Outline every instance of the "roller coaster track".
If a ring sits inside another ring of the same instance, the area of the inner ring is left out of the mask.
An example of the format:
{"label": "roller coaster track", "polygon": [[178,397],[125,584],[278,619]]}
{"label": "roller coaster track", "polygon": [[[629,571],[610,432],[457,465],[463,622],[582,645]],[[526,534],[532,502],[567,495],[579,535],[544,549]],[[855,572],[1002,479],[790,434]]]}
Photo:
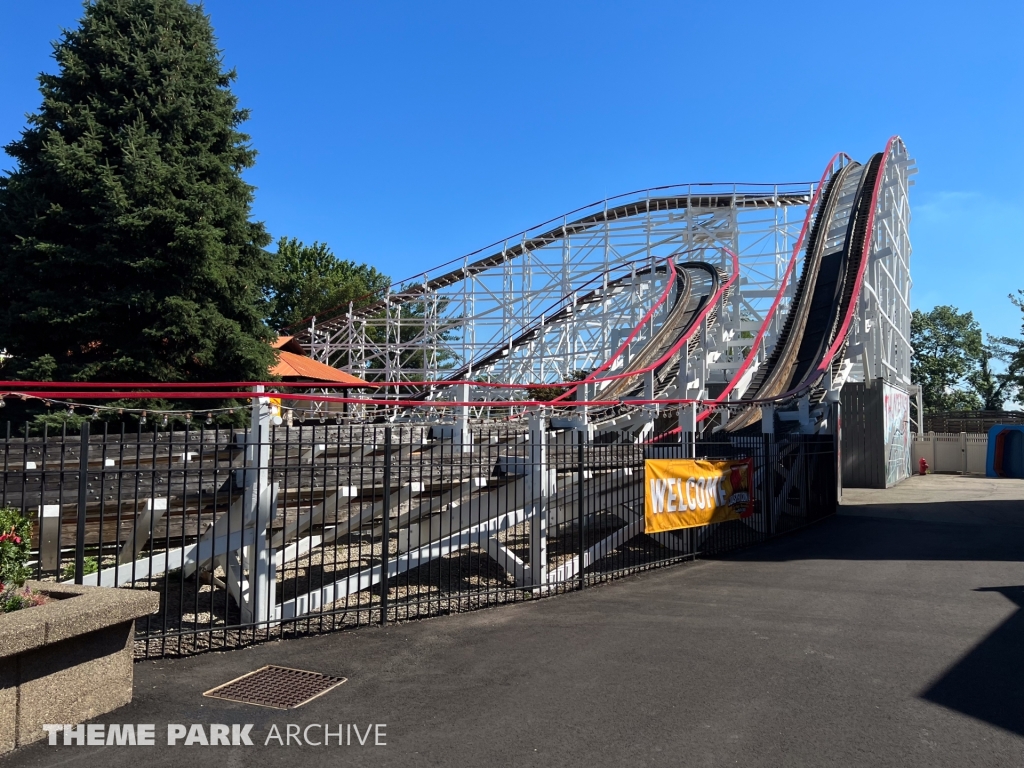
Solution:
{"label": "roller coaster track", "polygon": [[[717,261],[719,269],[732,271],[725,253],[736,250],[741,236],[750,238],[743,262],[751,289],[774,289],[778,245],[791,237],[786,211],[805,206],[812,195],[802,184],[770,185],[717,184],[676,186],[642,191],[596,203],[530,229],[460,259],[461,264],[427,280],[427,273],[397,283],[368,304],[355,302],[344,311],[315,318],[299,336],[315,359],[347,369],[377,384],[402,381],[442,383],[463,380],[509,385],[524,381],[554,384],[577,370],[593,370],[607,360],[621,336],[647,308],[646,302],[665,281],[649,268],[671,256],[680,260]],[[663,311],[630,348],[623,359],[635,357],[666,316]],[[406,399],[451,399],[452,391],[436,386],[431,394]],[[738,304],[729,316],[738,317]]]}
{"label": "roller coaster track", "polygon": [[[783,330],[768,361],[757,373],[742,398],[746,402],[784,402],[792,396],[808,393],[813,402],[820,402],[824,393],[819,385],[826,371],[836,372],[846,345],[850,313],[856,300],[869,231],[876,201],[876,183],[885,155],[879,152],[865,165],[852,163],[844,167],[829,180],[808,241],[807,255],[791,309],[787,316]],[[726,431],[738,433],[757,423],[761,417],[760,409],[750,408],[726,425]]]}
{"label": "roller coaster track", "polygon": [[[806,196],[801,194],[774,194],[748,193],[707,195],[689,194],[653,197],[612,207],[552,228],[539,235],[501,249],[457,269],[354,309],[353,313],[362,317],[375,315],[389,306],[415,301],[429,292],[452,285],[570,236],[584,233],[606,223],[655,212],[680,210],[694,208],[702,210],[732,208],[751,209],[772,207],[782,205],[799,205],[806,202]],[[339,326],[346,312],[338,312],[317,322],[317,327],[323,330]]]}
{"label": "roller coaster track", "polygon": [[[862,166],[855,163],[843,168],[829,180],[809,238],[803,270],[797,285],[792,307],[787,315],[784,327],[770,357],[753,378],[742,399],[748,402],[758,399],[772,399],[792,388],[793,382],[801,380],[811,362],[816,362],[824,351],[821,343],[831,341],[830,332],[834,330],[834,318],[838,315],[837,288],[841,289],[848,274],[850,236],[864,175]],[[760,420],[760,409],[749,409],[728,424],[726,430],[736,432]]]}
{"label": "roller coaster track", "polygon": [[[527,326],[448,374],[455,382],[537,342],[550,327],[566,327],[579,312],[640,279],[667,282],[659,302],[652,303],[653,287],[642,299],[648,311],[632,332],[649,323],[641,343],[617,360],[627,342],[599,366],[619,365],[614,374],[559,385],[592,388],[598,404],[586,411],[590,426],[617,431],[624,418],[646,420],[646,435],[651,435],[656,416],[627,405],[637,395],[672,406],[727,403],[740,412],[726,422],[724,439],[740,452],[758,443],[751,434],[762,419],[761,407],[794,408],[799,400],[818,402],[838,387],[859,359],[867,380],[875,359],[888,363],[896,383],[910,366],[902,346],[887,358],[874,352],[904,335],[903,318],[879,306],[886,290],[906,304],[909,288],[906,188],[909,164],[902,142],[895,138],[865,164],[850,162],[830,169],[804,219],[805,243],[798,239],[787,276],[799,253],[805,254],[799,280],[791,287],[781,280],[769,313],[745,322],[740,311],[751,311],[737,265],[729,276],[709,261],[674,261],[692,252],[675,240],[662,260],[648,246],[646,262],[617,264],[630,273],[613,278],[607,271],[600,287],[577,286],[548,317],[523,319]],[[254,573],[252,566],[231,563],[232,553],[259,545],[280,568],[317,548],[330,548],[353,531],[380,537],[392,518],[402,533],[386,566],[369,565],[280,604],[250,607],[251,615],[275,622],[313,611],[465,547],[478,546],[520,586],[537,587],[564,582],[643,533],[643,474],[624,464],[594,464],[589,480],[567,460],[547,457],[547,445],[588,449],[585,429],[551,429],[547,415],[536,414],[512,427],[502,441],[478,442],[450,433],[439,438],[424,424],[396,427],[409,431],[403,445],[392,452],[405,471],[385,490],[371,470],[382,463],[383,425],[369,425],[372,434],[359,445],[346,445],[331,488],[286,487],[285,482],[304,473],[281,470],[281,499],[294,500],[294,513],[280,529],[268,530],[261,504],[272,505],[278,491],[250,465],[273,470],[279,453],[281,466],[309,465],[332,448],[318,444],[308,455],[292,456],[287,445],[256,437],[244,446],[250,463],[239,467],[246,489],[227,490],[231,504],[206,531],[144,566],[153,572],[179,567],[186,573],[224,571],[240,585]],[[695,196],[652,197],[608,208],[548,229],[533,237],[358,309],[366,318],[399,304],[421,301],[432,292],[609,222],[660,211],[753,208],[780,205],[780,195],[742,194]],[[614,517],[616,529],[576,557],[549,568],[542,532],[591,520],[599,514]],[[806,465],[801,441],[794,440],[754,470],[777,476],[771,508],[784,511]],[[86,580],[115,586],[137,576],[145,561],[134,559],[145,543],[146,525],[138,525],[139,537],[123,545],[121,570],[106,567]],[[703,357],[705,373],[719,364],[719,395],[709,396],[710,373],[697,383],[695,398],[680,373],[692,358]],[[257,396],[251,435],[269,434],[270,402]],[[502,533],[530,528],[529,558],[511,551]],[[738,348],[754,327],[760,329],[739,360],[721,352],[726,341]],[[702,543],[699,535],[686,545],[668,534],[655,539],[677,553]],[[696,333],[697,327],[722,329],[730,311],[733,339]],[[726,401],[745,369],[754,371],[737,400]],[[898,271],[885,261],[899,257],[908,273],[905,292]],[[335,317],[317,324],[320,329],[339,327],[348,320]],[[582,401],[562,400],[551,405],[582,409]],[[723,255],[730,250],[719,240],[706,248]],[[815,430],[833,428],[825,417],[809,425]],[[242,586],[231,587],[236,602],[245,600]],[[809,197],[793,195],[789,203],[806,205]],[[773,346],[762,351],[759,341],[770,336]],[[371,479],[358,485],[367,466]],[[749,525],[775,525],[762,519]]]}
{"label": "roller coaster track", "polygon": [[[717,317],[713,307],[709,313],[703,312],[718,293],[723,280],[721,271],[706,262],[683,262],[675,269],[674,286],[667,286],[665,295],[672,294],[667,314],[650,340],[630,360],[616,378],[606,382],[600,393],[601,400],[622,399],[642,396],[645,383],[639,376],[650,369],[654,372],[655,396],[663,395],[674,383],[672,376],[678,373],[678,353],[658,363],[684,337],[688,342],[681,354],[690,354],[699,344],[699,338],[693,333],[694,325],[705,315],[709,326],[713,326]],[[544,329],[566,322],[581,308],[604,299],[608,294],[648,275],[669,273],[669,264],[652,269],[648,267],[608,282],[605,286],[589,292],[533,326],[498,349],[455,371],[447,378],[451,381],[461,381],[471,370],[483,368],[513,351],[536,340]],[[608,422],[620,409],[612,408],[595,415],[594,420],[600,423]],[[592,375],[553,401],[558,403],[596,376]]]}
{"label": "roller coaster track", "polygon": [[[669,266],[663,265],[652,269],[648,267],[636,270],[632,273],[609,281],[606,286],[599,287],[573,300],[566,296],[559,302],[562,307],[549,316],[545,315],[522,333],[507,342],[503,342],[498,348],[474,360],[472,364],[461,367],[446,377],[450,381],[461,381],[473,371],[482,369],[512,352],[537,340],[543,331],[554,326],[563,324],[573,317],[579,309],[604,300],[607,295],[631,283],[638,278],[653,274],[668,274]],[[688,270],[693,269],[704,269],[708,266],[701,262],[692,262],[679,265],[675,275],[675,289],[672,301],[672,311],[675,315],[689,300],[693,281]]]}
{"label": "roller coaster track", "polygon": [[[770,321],[779,326],[760,353],[767,358],[752,367],[753,378],[742,384],[739,405],[752,406],[729,424],[728,431],[736,433],[760,420],[759,404],[788,400],[808,389],[816,389],[815,401],[821,400],[821,382],[827,372],[841,378],[851,313],[859,298],[865,245],[871,236],[868,225],[878,198],[876,181],[888,150],[864,166],[852,162],[836,170],[823,184],[807,214],[814,217],[804,252],[803,269],[785,311],[774,312],[787,287],[784,281],[772,309],[740,370],[748,367]],[[345,320],[351,322],[353,314],[366,318],[418,300],[423,306],[430,294],[491,270],[502,268],[536,250],[561,243],[612,222],[635,220],[656,211],[741,209],[793,204],[803,199],[797,195],[750,193],[695,195],[689,194],[646,198],[612,206],[545,229],[540,234],[502,248],[433,279],[403,288],[359,309],[351,308]],[[569,394],[590,383],[590,396],[606,402],[628,400],[642,394],[649,399],[682,399],[693,383],[680,391],[677,373],[684,359],[709,339],[691,338],[684,353],[669,361],[660,360],[661,353],[690,331],[696,312],[689,311],[691,273],[700,268],[691,264],[681,269],[674,300],[643,335],[643,342],[627,352],[624,371],[613,380],[592,375],[582,383],[568,383]],[[487,368],[511,359],[513,353],[535,354],[548,343],[543,334],[561,326],[564,335],[574,333],[578,316],[589,306],[605,302],[609,295],[641,277],[654,278],[666,270],[633,265],[632,274],[612,278],[606,270],[603,286],[592,288],[579,286],[517,333],[500,340],[444,377],[451,383],[482,375],[491,382]],[[659,359],[654,384],[640,380],[654,359]],[[739,303],[731,307],[731,329],[742,326]],[[606,408],[592,410],[590,419],[604,422],[611,412]],[[344,321],[336,317],[319,323],[322,334]],[[711,378],[699,385],[696,399],[709,388]],[[707,319],[713,327],[724,300]],[[746,301],[746,290],[737,284],[742,303]],[[618,353],[597,368],[603,371]],[[724,389],[725,395],[734,388],[735,380]],[[733,348],[738,334],[732,329]],[[512,377],[503,386],[515,385]],[[569,285],[563,272],[562,286]],[[724,394],[712,402],[718,406]]]}

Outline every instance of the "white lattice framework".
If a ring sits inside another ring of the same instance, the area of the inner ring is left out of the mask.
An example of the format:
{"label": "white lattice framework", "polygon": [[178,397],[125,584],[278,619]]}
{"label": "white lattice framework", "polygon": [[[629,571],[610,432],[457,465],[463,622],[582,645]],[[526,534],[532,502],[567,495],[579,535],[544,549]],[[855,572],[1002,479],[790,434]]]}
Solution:
{"label": "white lattice framework", "polygon": [[[814,185],[799,183],[771,185],[691,185],[654,189],[609,199],[537,226],[495,246],[463,257],[461,265],[449,265],[392,288],[385,298],[368,308],[326,321],[313,320],[305,338],[314,357],[370,380],[409,381],[460,378],[506,383],[539,383],[565,381],[576,370],[591,370],[608,359],[665,289],[666,272],[655,269],[671,256],[678,262],[701,261],[713,264],[728,276],[733,270],[731,253],[739,254],[740,277],[734,291],[721,308],[709,342],[718,350],[708,372],[709,381],[722,380],[745,352],[741,342],[760,326],[765,311],[774,299],[803,221]],[[662,311],[638,334],[624,358],[647,343],[666,313]],[[487,399],[501,399],[500,390],[488,390]]]}
{"label": "white lattice framework", "polygon": [[905,390],[911,389],[910,370],[911,359],[910,330],[911,320],[910,293],[912,285],[910,270],[911,245],[909,235],[910,211],[908,190],[913,184],[911,177],[917,170],[902,141],[893,139],[884,169],[879,197],[876,207],[869,258],[846,353],[850,381],[870,381],[880,378]]}
{"label": "white lattice framework", "polygon": [[[460,268],[393,292],[375,307],[310,327],[308,340],[317,358],[384,381],[482,377],[504,383],[564,381],[573,370],[602,364],[664,290],[666,273],[654,269],[671,255],[679,261],[706,261],[728,274],[737,253],[740,275],[735,289],[718,308],[716,323],[701,331],[700,348],[680,368],[679,387],[667,396],[704,398],[712,384],[729,382],[749,356],[752,370],[764,361],[781,329],[801,265],[798,261],[786,288],[781,285],[814,191],[812,185],[708,186],[658,189],[606,201],[529,231],[482,258],[466,256]],[[205,567],[211,575],[219,568],[244,622],[274,623],[320,610],[331,603],[466,547],[478,546],[521,586],[541,592],[566,582],[644,532],[642,478],[629,467],[613,468],[596,482],[548,460],[549,442],[580,445],[592,437],[583,428],[571,432],[543,414],[532,414],[521,437],[529,452],[498,458],[511,482],[493,485],[454,459],[456,445],[465,453],[480,450],[467,435],[418,427],[422,443],[384,448],[405,460],[432,442],[453,467],[445,494],[426,493],[423,481],[388,489],[383,498],[327,525],[328,496],[274,530],[278,490],[270,476],[270,399],[256,394],[240,480],[245,491],[195,543],[136,560],[154,523],[138,526],[117,565],[86,576],[85,583],[113,586],[180,567],[186,575]],[[887,147],[871,220],[866,263],[848,334],[834,340],[836,356],[825,358],[824,390],[835,397],[844,380],[883,380],[910,389],[910,258],[908,189],[914,169],[901,140],[894,138]],[[278,604],[277,568],[358,529],[389,528],[392,517],[398,528],[396,555]],[[770,515],[743,523],[761,531],[774,530],[791,502],[791,491],[806,483],[807,460],[801,443],[779,440],[775,459],[764,459],[754,472],[780,474],[765,507]],[[548,531],[600,514],[615,516],[621,523],[588,549],[556,564],[547,562]],[[830,428],[827,406],[812,411],[809,388],[781,403],[807,433]],[[705,527],[688,543],[671,534],[653,534],[658,543],[679,554],[694,554],[711,531]],[[524,560],[500,541],[501,532],[529,523],[528,557]],[[374,440],[347,453],[350,463],[362,460],[382,447]],[[704,363],[695,388],[687,385],[695,356]],[[354,487],[334,488],[329,498],[354,497]],[[765,326],[764,343],[751,351],[751,338]],[[647,328],[633,343],[637,351],[652,338]],[[326,444],[304,453],[297,461],[313,461]],[[777,297],[781,303],[766,325],[764,317]],[[163,514],[167,504],[152,504],[151,515]],[[696,405],[692,417],[687,432],[696,433]],[[825,180],[845,163],[833,162]],[[760,404],[769,415],[776,404]],[[766,432],[775,420],[762,418]]]}

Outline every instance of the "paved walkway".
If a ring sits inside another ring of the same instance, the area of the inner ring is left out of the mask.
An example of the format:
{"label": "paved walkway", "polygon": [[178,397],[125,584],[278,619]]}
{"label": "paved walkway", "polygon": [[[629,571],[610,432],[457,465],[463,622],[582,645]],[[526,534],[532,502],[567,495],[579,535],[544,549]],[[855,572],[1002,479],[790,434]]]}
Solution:
{"label": "paved walkway", "polygon": [[979,476],[941,475],[914,476],[893,488],[884,490],[864,489],[844,489],[841,514],[963,524],[991,524],[1024,526],[1024,479],[992,479]]}
{"label": "paved walkway", "polygon": [[[251,723],[254,747],[28,747],[4,761],[13,766],[75,766],[112,768],[213,763],[219,766],[595,766],[1007,766],[1024,764],[1024,526],[1024,485],[934,476],[913,480],[890,492],[847,492],[842,514],[804,531],[725,559],[663,569],[562,597],[445,618],[265,645],[241,651],[136,665],[136,701],[98,723],[154,723],[161,743],[168,723]],[[345,676],[350,682],[297,710],[279,711],[205,699],[201,692],[269,662]],[[316,723],[386,724],[386,746],[261,746],[273,724],[285,735],[289,723],[304,727]]]}

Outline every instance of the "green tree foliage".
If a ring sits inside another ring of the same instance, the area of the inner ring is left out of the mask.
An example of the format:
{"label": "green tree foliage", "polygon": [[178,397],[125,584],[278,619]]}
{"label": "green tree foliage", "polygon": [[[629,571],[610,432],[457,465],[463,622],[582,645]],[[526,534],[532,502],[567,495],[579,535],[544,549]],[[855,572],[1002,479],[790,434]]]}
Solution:
{"label": "green tree foliage", "polygon": [[981,355],[977,362],[977,368],[968,375],[967,380],[973,391],[981,400],[983,410],[1002,410],[1012,387],[1012,383],[1005,373],[997,373],[993,367],[993,361],[1001,356],[998,349],[991,345],[984,345],[981,349]]}
{"label": "green tree foliage", "polygon": [[265,378],[272,359],[264,296],[271,274],[271,257],[262,249],[271,241],[262,224],[249,220],[253,191],[240,174],[256,160],[247,135],[238,130],[247,117],[229,88],[236,74],[224,71],[210,22],[200,6],[181,0],[96,0],[87,3],[79,28],[67,31],[53,48],[59,72],[40,76],[42,104],[18,139],[5,148],[18,166],[0,181],[0,344],[14,357],[4,368],[27,378],[91,380],[248,380]]}
{"label": "green tree foliage", "polygon": [[390,284],[390,278],[369,266],[336,258],[326,244],[316,242],[308,246],[294,238],[281,238],[277,244],[277,252],[273,257],[273,275],[270,286],[268,324],[278,330],[299,325],[312,316],[326,319],[348,310],[350,302],[356,307],[376,299]]}
{"label": "green tree foliage", "polygon": [[[557,386],[547,386],[524,390],[524,399],[528,400],[545,401],[551,401],[570,390],[569,388]],[[591,373],[591,371],[582,369],[575,369],[569,376],[568,381],[584,381]]]}
{"label": "green tree foliage", "polygon": [[971,312],[960,313],[955,307],[943,305],[926,312],[914,309],[911,325],[911,343],[914,349],[911,377],[914,382],[922,386],[924,407],[932,411],[981,409],[984,400],[971,388],[971,379],[979,370],[978,362],[983,354],[982,331]]}
{"label": "green tree foliage", "polygon": [[[1003,386],[1002,393],[1007,398],[1012,396],[1017,404],[1024,405],[1024,317],[1022,315],[1021,332],[1020,337],[989,337],[993,356],[1003,362],[1006,367],[1005,372],[999,376],[999,383]],[[1024,290],[1018,290],[1018,296],[1009,295],[1010,301],[1018,307],[1024,315]]]}

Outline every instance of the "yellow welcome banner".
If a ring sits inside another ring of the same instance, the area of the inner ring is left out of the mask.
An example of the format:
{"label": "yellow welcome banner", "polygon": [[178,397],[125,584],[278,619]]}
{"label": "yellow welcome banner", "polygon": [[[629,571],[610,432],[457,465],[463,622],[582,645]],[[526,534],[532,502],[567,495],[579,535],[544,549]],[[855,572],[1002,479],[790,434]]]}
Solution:
{"label": "yellow welcome banner", "polygon": [[645,532],[654,533],[695,527],[747,517],[753,513],[753,500],[751,490],[752,463],[749,459],[738,461],[716,461],[685,459],[653,459],[645,461]]}

